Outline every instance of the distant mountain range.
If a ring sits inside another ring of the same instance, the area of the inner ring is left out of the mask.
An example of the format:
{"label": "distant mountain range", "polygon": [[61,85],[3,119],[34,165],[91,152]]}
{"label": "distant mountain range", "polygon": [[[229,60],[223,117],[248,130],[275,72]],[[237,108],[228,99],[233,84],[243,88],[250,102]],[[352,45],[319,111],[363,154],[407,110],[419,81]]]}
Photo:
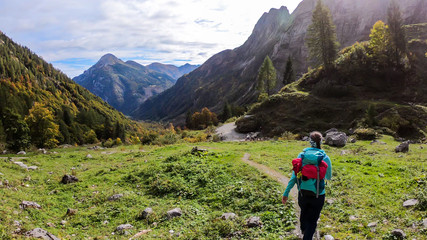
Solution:
{"label": "distant mountain range", "polygon": [[104,100],[112,106],[127,115],[131,115],[134,110],[147,99],[162,92],[173,85],[176,79],[181,76],[196,68],[197,66],[187,64],[181,67],[156,63],[145,66],[133,61],[122,61],[112,54],[106,54],[93,66],[77,77],[73,78],[74,81],[87,89]]}
{"label": "distant mountain range", "polygon": [[[202,65],[187,75],[181,77],[173,87],[143,103],[136,111],[134,115],[140,119],[171,121],[178,123],[183,123],[185,119],[185,114],[189,111],[201,110],[205,106],[218,114],[226,102],[237,105],[246,105],[255,102],[258,94],[255,88],[257,73],[266,55],[270,56],[278,74],[278,82],[277,91],[283,86],[281,82],[288,57],[292,58],[295,72],[299,75],[307,71],[308,64],[307,60],[308,52],[304,42],[306,31],[311,22],[311,16],[317,0],[303,0],[292,14],[284,7],[273,9],[263,15],[257,23],[251,35],[243,45],[235,49],[223,51],[213,56]],[[377,20],[386,21],[386,13],[390,0],[343,0],[337,1],[331,0],[322,1],[329,7],[336,27],[338,39],[342,48],[351,45],[357,41],[363,41],[368,39],[370,30]],[[427,22],[427,0],[403,0],[398,2],[401,7],[405,23],[410,24]]]}
{"label": "distant mountain range", "polygon": [[175,80],[179,79],[182,76],[188,73],[189,73],[201,65],[194,65],[188,64],[188,63],[179,67],[178,67],[174,65],[158,63],[153,63],[146,66],[149,69],[158,72],[166,74],[171,77]]}

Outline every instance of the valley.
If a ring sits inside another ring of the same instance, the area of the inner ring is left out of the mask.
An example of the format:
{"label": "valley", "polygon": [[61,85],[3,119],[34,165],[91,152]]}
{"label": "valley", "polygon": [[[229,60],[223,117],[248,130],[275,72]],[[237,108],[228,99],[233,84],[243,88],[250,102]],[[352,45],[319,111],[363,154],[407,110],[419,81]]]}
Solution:
{"label": "valley", "polygon": [[[301,0],[293,12],[282,6],[263,12],[244,43],[209,56],[208,52],[222,44],[220,38],[202,39],[214,32],[220,33],[223,39],[234,36],[223,22],[215,18],[226,11],[230,3],[211,2],[206,16],[198,16],[185,1],[170,1],[158,10],[158,1],[142,1],[106,1],[102,4],[85,4],[84,16],[81,20],[76,2],[64,4],[64,10],[39,3],[34,9],[54,19],[51,14],[61,12],[68,32],[43,23],[39,29],[59,34],[44,34],[34,46],[40,51],[56,49],[46,57],[56,60],[50,63],[0,30],[0,239],[105,239],[301,239],[300,211],[295,186],[287,202],[284,191],[290,178],[294,181],[292,160],[305,148],[320,144],[332,161],[332,179],[326,181],[326,199],[315,234],[316,240],[371,239],[427,239],[427,0]],[[22,33],[36,29],[33,25],[18,20],[12,23]],[[81,70],[82,74],[72,79],[52,64],[71,67],[66,71]],[[317,167],[327,158],[316,148]],[[71,21],[66,21],[68,9],[75,14]],[[315,130],[320,131],[316,139],[307,137]],[[243,14],[250,10],[238,8],[233,14]],[[188,64],[204,58],[202,65]],[[11,0],[6,6],[19,6]],[[234,28],[239,36],[245,32]],[[256,8],[254,2],[246,5]]]}
{"label": "valley", "polygon": [[[87,147],[58,148],[50,150],[47,154],[32,152],[18,160],[28,165],[37,165],[37,170],[26,170],[11,161],[16,161],[14,155],[3,155],[0,163],[2,200],[0,236],[4,239],[20,238],[30,230],[39,227],[62,239],[128,239],[145,230],[142,239],[203,239],[222,238],[295,239],[293,232],[296,222],[294,204],[283,206],[280,201],[284,186],[269,176],[244,162],[242,158],[246,153],[251,161],[267,166],[288,177],[291,170],[291,161],[308,143],[303,141],[280,140],[259,142],[203,142],[192,144],[186,143],[164,146],[133,145],[91,150]],[[332,179],[327,186],[327,202],[319,223],[319,236],[330,235],[337,239],[392,239],[391,232],[396,229],[401,229],[409,239],[422,239],[425,234],[426,186],[426,144],[411,144],[409,153],[394,153],[394,148],[398,143],[385,135],[376,144],[369,141],[358,141],[343,148],[323,147],[331,158],[334,170]],[[33,201],[40,205],[40,209],[20,208],[21,201]],[[65,174],[75,175],[80,181],[68,184],[60,183]],[[248,227],[247,219],[259,216],[262,226]],[[168,219],[167,211],[179,207],[183,215]],[[404,201],[415,198],[419,201],[416,206],[403,207]],[[219,218],[225,213],[236,213],[235,219],[223,220]],[[115,229],[122,224],[131,224],[132,227],[122,232]],[[140,214],[147,208],[151,208],[153,213],[142,219]],[[195,146],[206,151],[191,153]],[[67,214],[67,208],[77,211],[71,215]]]}

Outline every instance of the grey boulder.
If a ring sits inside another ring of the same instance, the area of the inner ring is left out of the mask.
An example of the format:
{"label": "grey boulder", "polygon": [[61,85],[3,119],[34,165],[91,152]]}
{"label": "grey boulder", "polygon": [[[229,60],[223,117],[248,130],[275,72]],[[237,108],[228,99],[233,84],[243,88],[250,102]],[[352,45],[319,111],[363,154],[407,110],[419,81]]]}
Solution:
{"label": "grey boulder", "polygon": [[395,148],[395,152],[397,153],[400,152],[405,153],[409,151],[409,143],[410,145],[409,141],[406,141],[402,143]]}
{"label": "grey boulder", "polygon": [[328,146],[343,147],[345,146],[347,142],[347,138],[348,138],[346,134],[342,132],[335,131],[333,132],[328,132],[326,135],[325,140],[325,144],[330,145]]}
{"label": "grey boulder", "polygon": [[261,223],[260,217],[257,217],[253,216],[249,218],[246,221],[246,223],[247,227],[251,228],[260,227],[262,226],[262,221]]}
{"label": "grey boulder", "polygon": [[59,240],[61,239],[57,237],[43,229],[39,228],[36,228],[32,230],[25,233],[25,236],[34,238],[38,238],[48,240]]}
{"label": "grey boulder", "polygon": [[180,217],[182,214],[182,210],[179,208],[174,208],[176,209],[169,210],[167,213],[168,220],[169,219],[171,219],[175,217]]}

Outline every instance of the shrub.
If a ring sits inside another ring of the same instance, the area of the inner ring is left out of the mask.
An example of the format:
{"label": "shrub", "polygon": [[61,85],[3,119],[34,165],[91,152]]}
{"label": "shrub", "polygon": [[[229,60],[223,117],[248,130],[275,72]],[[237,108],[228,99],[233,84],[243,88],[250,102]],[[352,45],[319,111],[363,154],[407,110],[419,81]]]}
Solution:
{"label": "shrub", "polygon": [[144,145],[146,145],[154,143],[154,142],[159,136],[159,134],[155,132],[147,132],[145,133],[144,133],[141,139],[141,143]]}
{"label": "shrub", "polygon": [[102,144],[103,147],[110,148],[114,146],[114,141],[110,138],[108,139],[104,142]]}
{"label": "shrub", "polygon": [[137,136],[130,136],[128,140],[130,144],[140,144],[141,142],[139,137]]}
{"label": "shrub", "polygon": [[121,145],[122,143],[121,139],[120,138],[116,138],[114,142],[114,145]]}
{"label": "shrub", "polygon": [[212,138],[212,141],[215,142],[219,142],[223,139],[220,138],[222,137],[217,134],[214,134]]}
{"label": "shrub", "polygon": [[90,129],[92,130],[89,130],[89,131],[85,133],[85,137],[84,139],[85,143],[92,144],[94,144],[98,142],[97,136],[94,130]]}
{"label": "shrub", "polygon": [[360,140],[373,140],[377,138],[377,134],[375,130],[370,128],[359,128],[355,130],[354,133],[355,134],[357,139]]}
{"label": "shrub", "polygon": [[298,139],[299,135],[293,134],[292,132],[286,131],[280,136],[282,137],[279,137],[279,140],[294,140]]}
{"label": "shrub", "polygon": [[167,132],[166,134],[162,135],[157,138],[156,139],[153,143],[159,145],[165,145],[172,144],[176,143],[179,139],[179,135],[172,132]]}

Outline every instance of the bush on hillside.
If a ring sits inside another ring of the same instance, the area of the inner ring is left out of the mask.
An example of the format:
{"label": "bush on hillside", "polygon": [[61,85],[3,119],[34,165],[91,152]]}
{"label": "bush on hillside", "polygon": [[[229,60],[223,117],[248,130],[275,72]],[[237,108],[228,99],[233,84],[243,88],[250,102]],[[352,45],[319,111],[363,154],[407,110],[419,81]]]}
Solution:
{"label": "bush on hillside", "polygon": [[90,144],[94,144],[98,142],[97,136],[94,130],[90,129],[92,130],[89,130],[89,131],[85,133],[85,143]]}
{"label": "bush on hillside", "polygon": [[140,139],[142,144],[145,145],[153,144],[155,140],[159,137],[159,135],[158,133],[153,131],[148,131],[150,132],[145,132]]}
{"label": "bush on hillside", "polygon": [[175,144],[180,138],[178,134],[172,132],[168,132],[162,135],[161,135],[154,140],[153,143],[157,145],[164,145]]}
{"label": "bush on hillside", "polygon": [[354,133],[355,134],[357,139],[360,140],[373,140],[377,138],[377,134],[375,130],[371,128],[359,128],[355,130]]}
{"label": "bush on hillside", "polygon": [[102,146],[108,148],[110,148],[114,146],[114,141],[110,138],[108,139],[102,143]]}

